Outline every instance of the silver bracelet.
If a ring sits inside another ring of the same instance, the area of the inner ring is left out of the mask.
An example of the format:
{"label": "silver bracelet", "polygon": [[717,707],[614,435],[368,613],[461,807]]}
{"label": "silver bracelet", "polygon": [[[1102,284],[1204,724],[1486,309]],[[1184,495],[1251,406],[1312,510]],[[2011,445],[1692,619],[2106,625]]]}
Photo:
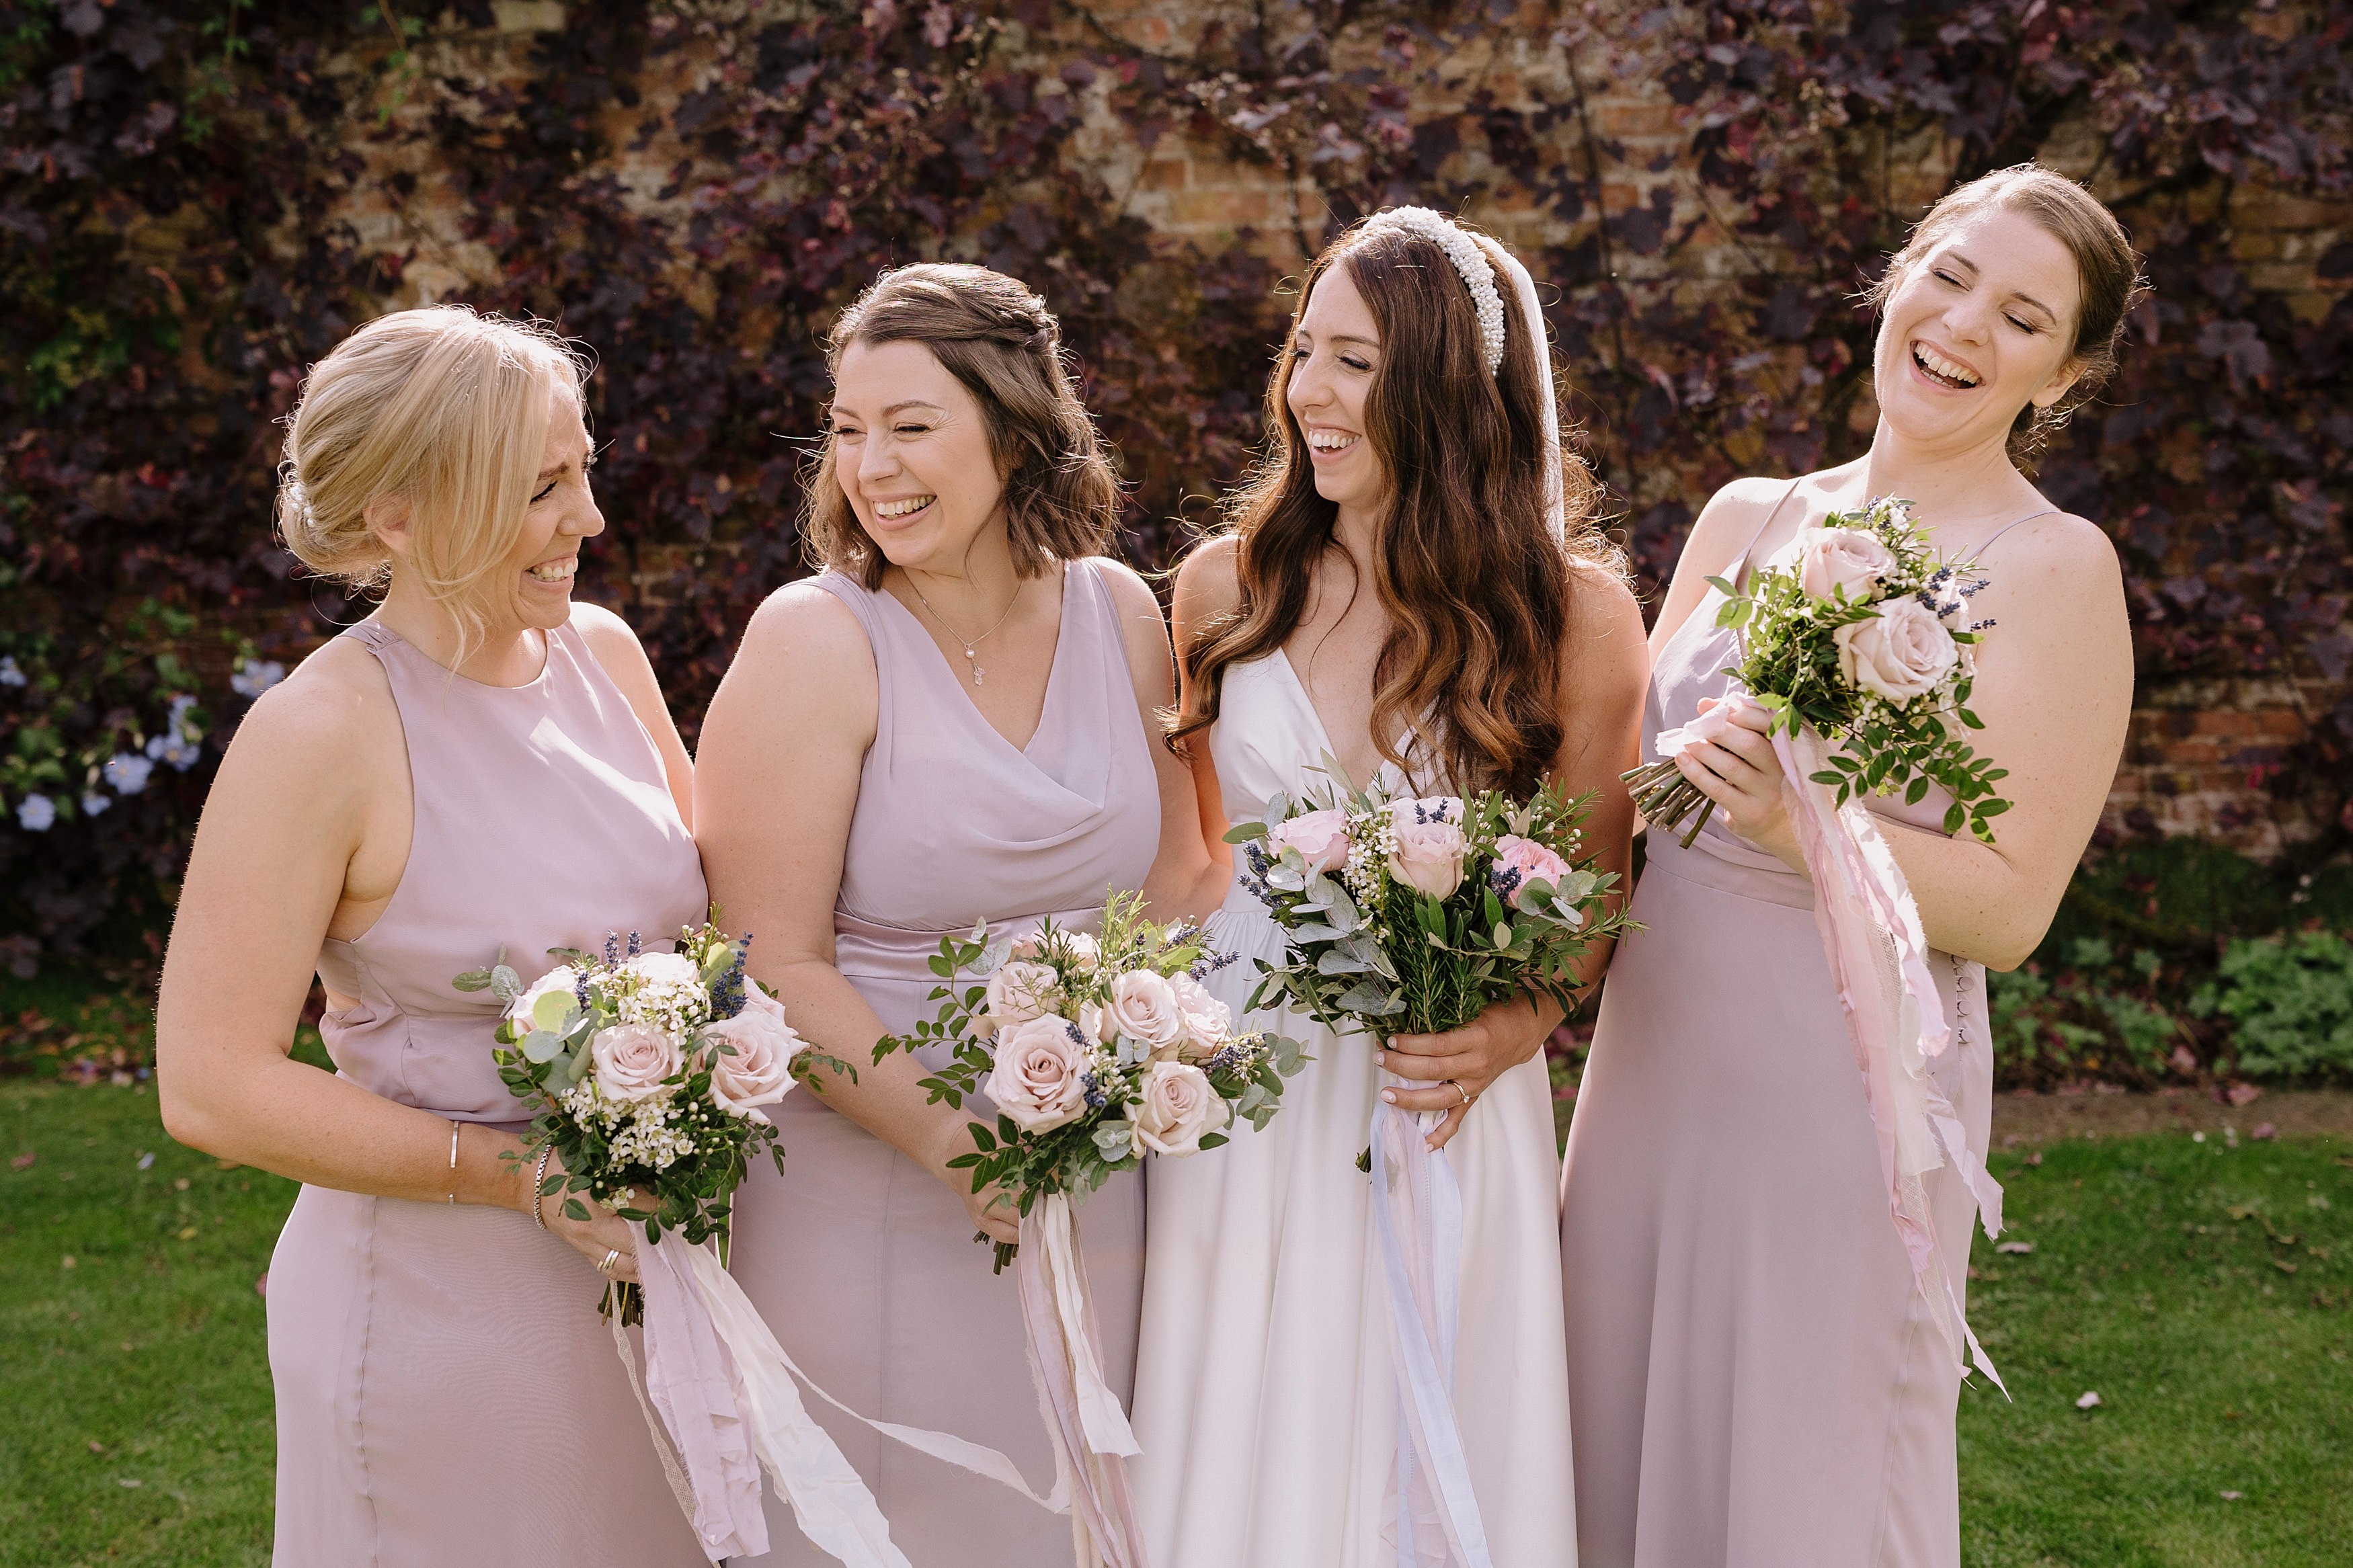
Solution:
{"label": "silver bracelet", "polygon": [[450,1125],[452,1129],[448,1165],[450,1175],[450,1190],[448,1195],[448,1202],[454,1207],[458,1201],[456,1191],[459,1138],[461,1124],[452,1119]]}
{"label": "silver bracelet", "polygon": [[534,1173],[532,1191],[534,1220],[543,1231],[550,1230],[543,1218],[542,1190],[546,1167],[554,1150],[551,1144],[543,1148]]}

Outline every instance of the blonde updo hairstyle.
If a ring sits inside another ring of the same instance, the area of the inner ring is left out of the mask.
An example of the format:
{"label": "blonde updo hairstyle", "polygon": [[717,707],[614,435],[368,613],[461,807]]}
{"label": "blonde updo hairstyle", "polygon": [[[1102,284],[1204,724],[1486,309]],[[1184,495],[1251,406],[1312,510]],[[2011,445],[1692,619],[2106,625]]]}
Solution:
{"label": "blonde updo hairstyle", "polygon": [[2023,214],[2068,247],[2079,273],[2079,303],[2071,352],[2078,377],[2052,406],[2040,409],[2031,402],[2019,412],[2008,441],[2009,455],[2019,467],[2031,473],[2034,459],[2079,407],[2092,400],[2116,371],[2127,317],[2147,289],[2138,257],[2124,227],[2105,205],[2080,184],[2031,161],[1986,174],[1948,192],[1932,206],[1863,297],[1881,312],[1911,269],[1963,222],[1985,211],[2009,209]]}
{"label": "blonde updo hairstyle", "polygon": [[284,545],[312,573],[359,593],[383,590],[395,573],[396,558],[367,519],[371,505],[396,499],[407,509],[409,550],[396,565],[459,621],[461,649],[483,633],[482,589],[512,551],[533,494],[551,426],[560,415],[584,413],[585,358],[547,327],[445,304],[389,313],[358,329],[311,370],[287,425],[276,512]]}
{"label": "blonde updo hairstyle", "polygon": [[[1039,297],[1015,278],[969,264],[920,263],[884,271],[839,317],[826,342],[828,374],[855,343],[923,342],[978,404],[1005,482],[1003,504],[1015,569],[1024,579],[1042,574],[1051,563],[1108,552],[1119,505],[1120,486],[1064,359],[1058,321]],[[889,562],[860,522],[841,488],[833,441],[826,441],[808,479],[802,534],[816,561],[879,589]]]}

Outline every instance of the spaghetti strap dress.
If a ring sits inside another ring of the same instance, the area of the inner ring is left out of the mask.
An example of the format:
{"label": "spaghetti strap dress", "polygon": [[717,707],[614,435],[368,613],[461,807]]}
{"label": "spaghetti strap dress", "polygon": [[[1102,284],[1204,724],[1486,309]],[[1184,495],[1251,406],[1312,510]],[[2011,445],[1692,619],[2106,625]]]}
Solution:
{"label": "spaghetti strap dress", "polygon": [[[596,1302],[603,1282],[586,1258],[519,1211],[378,1197],[305,1184],[280,1237],[267,1279],[267,1320],[279,1434],[274,1560],[279,1568],[452,1568],[545,1563],[633,1568],[705,1562],[675,1500]],[[322,943],[317,970],[327,989],[356,1005],[324,1016],[320,1031],[339,1075],[380,1096],[453,1120],[520,1130],[530,1119],[499,1078],[491,1056],[499,1003],[451,988],[451,977],[505,954],[528,977],[551,946],[596,947],[609,930],[669,939],[706,913],[700,857],[673,802],[655,744],[574,626],[549,632],[543,672],[520,688],[490,687],[454,675],[375,621],[343,633],[368,649],[385,671],[404,727],[415,814],[408,859],[391,901],[364,936]]]}
{"label": "spaghetti strap dress", "polygon": [[[938,1013],[928,963],[946,933],[967,933],[979,920],[1017,931],[1050,914],[1065,926],[1095,921],[1111,890],[1140,888],[1157,851],[1159,791],[1114,601],[1095,559],[1066,564],[1060,630],[1039,724],[1027,747],[1016,748],[983,718],[928,632],[898,600],[832,570],[813,580],[853,612],[870,641],[880,690],[876,736],[864,759],[834,920],[836,966],[894,1034]],[[961,1199],[925,1168],[827,1106],[821,1094],[794,1093],[777,1114],[786,1162],[756,1165],[738,1201],[731,1270],[791,1356],[819,1385],[865,1415],[974,1439],[1009,1456],[1041,1495],[1053,1478],[1053,1458],[1029,1371],[1015,1274],[997,1275]],[[965,1568],[1035,1568],[1071,1559],[1071,1523],[999,1485],[897,1445],[812,1399],[810,1408],[868,1483],[912,1563]],[[1133,1382],[1144,1242],[1141,1174],[1118,1175],[1080,1203],[1076,1214],[1103,1339],[1105,1380],[1125,1403]],[[769,1496],[769,1564],[828,1564]],[[966,1100],[977,1121],[996,1121],[986,1096]],[[928,1067],[945,1065],[936,1046],[920,1053]]]}
{"label": "spaghetti strap dress", "polygon": [[[1811,881],[1711,820],[1690,847],[1653,831],[1630,912],[1641,927],[1619,942],[1564,1157],[1561,1249],[1582,1568],[1959,1568],[1955,1419],[1961,1373],[1928,1314],[1893,1220],[1872,1117],[1812,910]],[[1646,711],[1645,747],[1729,690],[1736,632],[1715,625],[1722,594],[1713,586],[1657,658]],[[1992,1064],[1983,966],[1936,952],[1930,964],[1959,1037],[1934,1071],[1982,1160],[1989,1128]],[[1963,1289],[1975,1204],[1949,1166],[1927,1178],[1946,1269]],[[1951,797],[1934,788],[1922,802],[1869,801],[1881,817],[1937,831]]]}

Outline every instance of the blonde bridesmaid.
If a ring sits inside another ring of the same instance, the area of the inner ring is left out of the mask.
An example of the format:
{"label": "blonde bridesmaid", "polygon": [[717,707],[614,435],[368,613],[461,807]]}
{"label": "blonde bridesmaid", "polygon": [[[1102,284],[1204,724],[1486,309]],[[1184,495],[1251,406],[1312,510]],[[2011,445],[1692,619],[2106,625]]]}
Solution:
{"label": "blonde bridesmaid", "polygon": [[[1655,832],[1631,913],[1646,928],[1620,944],[1567,1150],[1561,1240],[1583,1568],[1958,1568],[1955,1414],[1962,1370],[1932,1323],[1890,1212],[1889,1189],[1769,743],[1742,728],[1683,767],[1719,807],[1692,847]],[[1909,498],[1939,552],[1978,560],[1989,583],[1971,609],[1996,625],[1980,647],[1972,707],[1987,724],[1975,744],[2010,772],[1994,846],[1940,831],[1948,797],[1871,803],[1917,901],[1947,1012],[1963,1032],[1936,1075],[1983,1159],[1992,1070],[1983,970],[2016,967],[2039,942],[2098,816],[2119,757],[2132,694],[2131,651],[2118,563],[2100,530],[2051,504],[2019,465],[2108,374],[2137,286],[2137,258],[2113,216],[2076,184],[2028,164],[1960,186],[1926,215],[1876,289],[1878,429],[1865,458],[1794,480],[1740,479],[1715,496],[1696,524],[1651,638],[1655,667],[1645,742],[1725,694],[1735,633],[1717,626],[1712,575],[1736,581],[1785,553],[1800,527],[1882,495]],[[1929,1178],[1937,1242],[1952,1280],[1965,1277],[1974,1199],[1949,1165]]]}
{"label": "blonde bridesmaid", "polygon": [[[619,618],[570,598],[581,542],[604,528],[590,490],[580,362],[544,330],[448,307],[394,313],[360,329],[311,371],[290,425],[279,510],[286,545],[319,575],[382,591],[376,608],[256,702],[229,747],[197,832],[164,973],[158,1027],[159,1083],[166,1129],[185,1143],[304,1183],[270,1262],[267,1321],[279,1426],[275,1561],[281,1566],[561,1563],[632,1568],[702,1563],[595,1303],[605,1279],[636,1277],[631,1226],[607,1214],[578,1223],[533,1203],[532,1165],[515,1162],[526,1120],[490,1059],[496,1001],[452,990],[450,978],[505,952],[525,968],[552,945],[593,946],[613,927],[660,937],[704,912],[703,879],[688,828],[691,769],[643,650]],[[314,972],[328,994],[322,1030],[334,1075],[289,1058]]]}

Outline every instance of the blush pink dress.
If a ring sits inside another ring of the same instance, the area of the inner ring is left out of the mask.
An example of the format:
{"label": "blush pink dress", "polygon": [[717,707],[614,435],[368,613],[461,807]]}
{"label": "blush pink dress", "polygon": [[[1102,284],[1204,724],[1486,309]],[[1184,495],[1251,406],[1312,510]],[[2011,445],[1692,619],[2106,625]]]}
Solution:
{"label": "blush pink dress", "polygon": [[[967,933],[980,918],[1003,931],[1052,913],[1061,924],[1091,922],[1112,890],[1139,888],[1155,856],[1160,823],[1158,785],[1114,604],[1093,559],[1067,564],[1060,633],[1038,731],[1018,749],[987,724],[928,632],[898,600],[830,571],[814,580],[854,613],[871,645],[880,693],[876,738],[864,759],[835,916],[836,966],[895,1033],[938,1014],[928,962],[947,932]],[[869,1417],[955,1434],[1007,1453],[1042,1496],[1054,1466],[1027,1364],[1015,1274],[997,1275],[961,1200],[931,1173],[807,1092],[782,1102],[785,1171],[760,1163],[738,1203],[731,1269],[791,1357],[825,1389]],[[1001,1486],[890,1442],[811,1398],[808,1405],[870,1485],[911,1562],[960,1568],[1044,1568],[1071,1561],[1071,1523]],[[1116,1177],[1079,1204],[1080,1230],[1103,1339],[1105,1379],[1124,1404],[1131,1393],[1143,1264],[1143,1184],[1133,1174]],[[769,1564],[828,1564],[769,1495]],[[996,1115],[985,1097],[965,1106],[992,1125]],[[793,809],[788,784],[780,781],[776,810]]]}
{"label": "blush pink dress", "polygon": [[[1645,928],[1622,940],[1612,961],[1564,1161],[1561,1247],[1581,1568],[1959,1568],[1955,1416],[1961,1373],[1926,1312],[1892,1218],[1871,1113],[1813,915],[1810,880],[1711,821],[1690,847],[1652,831],[1630,915]],[[1646,714],[1645,757],[1662,730],[1693,721],[1701,700],[1727,693],[1736,633],[1715,626],[1722,595],[1712,587],[1657,658]],[[1938,952],[1931,964],[1960,1039],[1935,1071],[1981,1159],[1989,1132],[1992,1064],[1983,966]],[[1946,1269],[1964,1289],[1974,1204],[1949,1167],[1927,1183]],[[1935,789],[1917,806],[1873,800],[1873,812],[1917,826],[1938,827],[1950,797]]]}
{"label": "blush pink dress", "polygon": [[[691,1565],[705,1561],[670,1489],[596,1301],[601,1282],[586,1257],[515,1210],[399,1200],[304,1185],[279,1240],[269,1272],[268,1325],[279,1434],[274,1562],[281,1568],[449,1568],[460,1564]],[[341,1076],[378,1095],[454,1120],[517,1128],[528,1121],[491,1064],[495,999],[452,989],[451,977],[505,954],[527,978],[542,971],[549,946],[596,947],[609,929],[666,940],[706,913],[698,852],[672,802],[656,746],[574,626],[550,633],[543,672],[522,688],[492,688],[455,676],[372,620],[346,631],[381,662],[405,729],[414,801],[412,846],[397,890],[375,923],[358,940],[325,942],[317,966],[324,985],[358,1005],[323,1017],[321,1033]]]}

